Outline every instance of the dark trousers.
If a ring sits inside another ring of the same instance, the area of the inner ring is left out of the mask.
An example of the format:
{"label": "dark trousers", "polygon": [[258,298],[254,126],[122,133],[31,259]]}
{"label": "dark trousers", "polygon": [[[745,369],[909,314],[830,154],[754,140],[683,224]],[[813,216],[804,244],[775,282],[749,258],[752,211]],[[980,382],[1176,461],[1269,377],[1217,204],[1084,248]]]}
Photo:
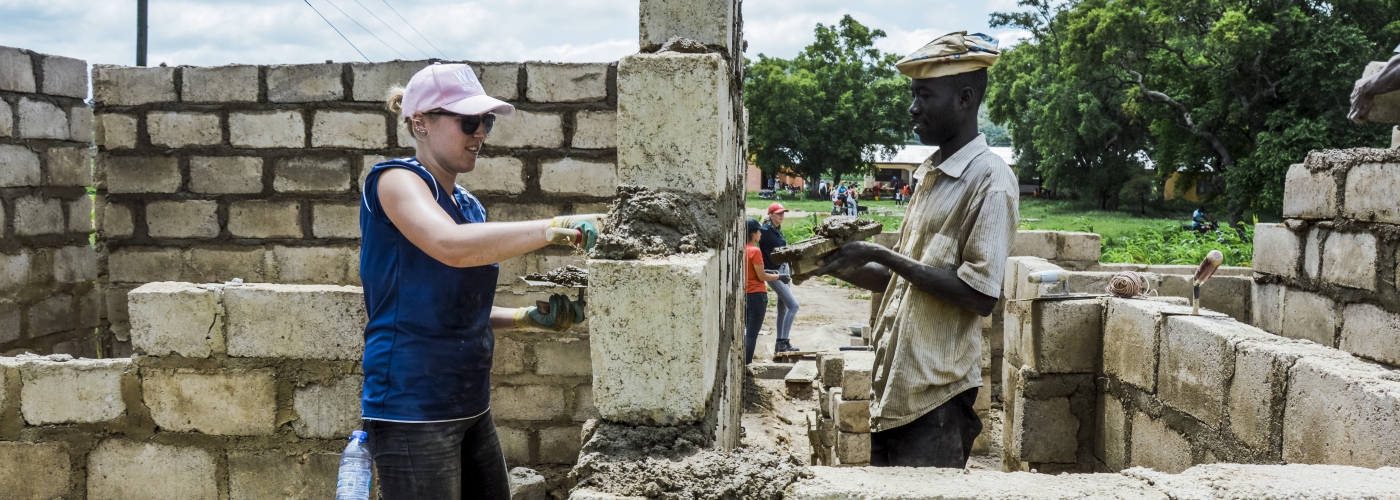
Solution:
{"label": "dark trousers", "polygon": [[443,499],[491,499],[510,500],[508,474],[502,450],[490,411],[472,419],[432,423],[405,423],[365,420],[369,446],[378,473],[380,498],[386,500]]}
{"label": "dark trousers", "polygon": [[756,346],[757,338],[765,316],[768,297],[766,291],[761,293],[750,293],[746,294],[744,348],[745,346],[745,363],[751,363]]}
{"label": "dark trousers", "polygon": [[983,426],[974,408],[978,388],[974,388],[963,392],[910,423],[889,430],[873,433],[871,437],[871,466],[965,468],[975,439],[981,433]]}

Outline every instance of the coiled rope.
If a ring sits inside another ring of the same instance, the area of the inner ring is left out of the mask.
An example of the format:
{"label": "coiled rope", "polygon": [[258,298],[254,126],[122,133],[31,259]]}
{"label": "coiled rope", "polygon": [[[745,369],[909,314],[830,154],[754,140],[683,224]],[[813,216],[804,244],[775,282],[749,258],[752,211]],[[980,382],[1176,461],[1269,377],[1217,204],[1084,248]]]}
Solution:
{"label": "coiled rope", "polygon": [[1121,298],[1133,298],[1144,297],[1152,292],[1151,288],[1146,276],[1136,272],[1130,271],[1124,271],[1113,276],[1106,287],[1106,292],[1113,296]]}

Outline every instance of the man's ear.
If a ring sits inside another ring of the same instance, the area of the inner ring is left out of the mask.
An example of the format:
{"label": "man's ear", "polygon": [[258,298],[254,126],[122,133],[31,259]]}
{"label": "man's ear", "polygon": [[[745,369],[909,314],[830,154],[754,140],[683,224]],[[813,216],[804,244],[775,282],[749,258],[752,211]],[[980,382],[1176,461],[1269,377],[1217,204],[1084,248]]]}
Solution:
{"label": "man's ear", "polygon": [[957,92],[956,103],[959,109],[963,110],[971,108],[978,108],[975,91],[970,87],[964,86]]}

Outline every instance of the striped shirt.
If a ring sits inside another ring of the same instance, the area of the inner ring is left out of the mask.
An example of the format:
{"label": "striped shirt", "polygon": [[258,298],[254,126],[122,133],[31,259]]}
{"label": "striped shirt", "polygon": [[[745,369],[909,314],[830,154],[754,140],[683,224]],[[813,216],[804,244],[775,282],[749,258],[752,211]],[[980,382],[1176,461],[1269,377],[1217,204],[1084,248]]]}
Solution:
{"label": "striped shirt", "polygon": [[[928,158],[913,175],[920,181],[907,212],[896,251],[923,264],[954,271],[969,286],[991,297],[999,297],[1005,264],[1018,222],[1018,186],[1015,174],[1000,157],[990,151],[982,134],[943,161],[939,152]],[[911,422],[964,391],[981,386],[981,318],[974,312],[945,302],[912,286],[908,281],[895,274],[882,297],[874,333],[876,352],[873,376],[872,426],[875,431],[888,430]]]}

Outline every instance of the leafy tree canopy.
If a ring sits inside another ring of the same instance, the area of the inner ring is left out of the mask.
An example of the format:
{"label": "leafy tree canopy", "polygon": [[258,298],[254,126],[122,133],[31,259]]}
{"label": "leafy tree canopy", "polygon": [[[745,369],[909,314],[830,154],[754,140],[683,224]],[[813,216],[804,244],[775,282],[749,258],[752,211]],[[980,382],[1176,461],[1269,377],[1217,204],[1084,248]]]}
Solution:
{"label": "leafy tree canopy", "polygon": [[885,36],[883,31],[866,27],[848,15],[832,26],[818,24],[815,29],[815,41],[792,60],[770,58],[760,53],[757,61],[746,61],[745,99],[748,110],[749,147],[755,163],[761,171],[773,173],[785,169],[804,178],[811,189],[815,189],[819,178],[828,174],[838,181],[844,176],[864,174],[873,168],[870,159],[893,154],[912,137],[908,111],[910,105],[909,80],[894,69],[898,56],[881,52],[873,46],[874,41]]}
{"label": "leafy tree canopy", "polygon": [[1022,163],[1038,165],[1047,182],[1084,189],[1112,204],[1121,190],[1106,188],[1131,180],[1146,154],[1164,177],[1174,171],[1212,172],[1216,191],[1222,194],[1232,225],[1248,210],[1276,214],[1281,206],[1283,182],[1288,165],[1299,162],[1310,149],[1384,146],[1387,126],[1354,124],[1345,119],[1351,87],[1368,61],[1384,58],[1400,37],[1400,22],[1376,13],[1400,11],[1400,0],[1068,0],[1019,0],[1026,11],[994,14],[992,24],[1029,30],[1032,36],[1008,52],[990,74],[989,106],[993,120],[1007,123]]}

